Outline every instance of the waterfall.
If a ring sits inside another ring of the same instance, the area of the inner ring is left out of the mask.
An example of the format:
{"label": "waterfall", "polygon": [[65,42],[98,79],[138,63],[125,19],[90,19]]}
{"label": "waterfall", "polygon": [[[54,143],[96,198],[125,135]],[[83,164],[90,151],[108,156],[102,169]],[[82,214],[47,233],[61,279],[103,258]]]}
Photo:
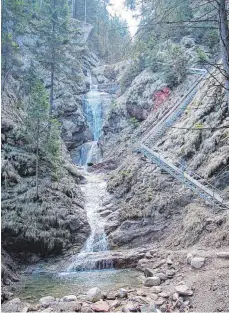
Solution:
{"label": "waterfall", "polygon": [[103,116],[101,99],[100,95],[102,94],[98,91],[98,85],[93,85],[91,75],[90,78],[90,91],[86,94],[84,102],[84,110],[89,126],[90,130],[91,130],[93,135],[94,141],[98,141],[99,138],[101,133],[103,119],[102,121]]}
{"label": "waterfall", "polygon": [[[81,270],[104,269],[113,268],[112,262],[106,256],[101,259],[101,253],[106,252],[109,254],[109,250],[107,238],[104,228],[105,227],[104,220],[100,215],[102,207],[101,199],[105,198],[106,192],[106,181],[98,175],[91,175],[85,171],[84,175],[86,178],[86,183],[81,186],[82,192],[84,193],[85,203],[85,208],[87,212],[87,218],[91,228],[91,233],[84,246],[81,250],[79,254],[72,257],[69,266],[67,266],[67,272]],[[90,91],[85,95],[84,104],[84,114],[90,129],[93,135],[93,141],[85,143],[81,146],[80,153],[78,154],[74,152],[72,155],[73,161],[82,166],[87,170],[87,163],[96,163],[100,161],[101,157],[101,153],[98,141],[101,134],[103,119],[103,110],[101,98],[101,94],[105,94],[98,91],[98,85],[94,84],[93,83],[91,75],[89,76],[90,82]],[[98,260],[98,254],[100,254],[100,258]]]}
{"label": "waterfall", "polygon": [[109,252],[108,240],[104,229],[105,225],[103,218],[100,217],[99,211],[102,206],[101,199],[105,198],[106,192],[106,182],[99,177],[94,175],[86,174],[87,183],[81,186],[82,191],[86,200],[85,204],[85,208],[87,212],[87,218],[91,228],[91,232],[85,244],[78,255],[76,255],[71,258],[69,266],[67,268],[67,272],[87,270],[100,269],[109,269],[114,267],[112,261],[105,257],[101,259],[101,252]]}
{"label": "waterfall", "polygon": [[85,149],[84,144],[81,148],[80,154],[84,157],[80,159],[79,164],[82,165],[86,165],[89,163],[96,163],[100,161],[101,157],[101,152],[98,143],[99,138],[101,134],[102,127],[103,121],[103,111],[101,97],[101,92],[98,91],[98,85],[93,83],[91,73],[89,76],[90,84],[90,88],[89,92],[85,95],[84,104],[84,114],[86,118],[89,127],[93,135],[93,142],[87,143],[87,147],[90,143],[90,147],[86,149],[87,153],[87,156],[85,156]]}

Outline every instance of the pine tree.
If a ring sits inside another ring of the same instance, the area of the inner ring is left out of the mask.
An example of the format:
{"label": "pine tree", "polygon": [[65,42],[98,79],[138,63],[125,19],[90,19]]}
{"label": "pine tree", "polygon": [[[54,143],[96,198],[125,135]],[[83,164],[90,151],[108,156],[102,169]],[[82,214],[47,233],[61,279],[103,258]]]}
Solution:
{"label": "pine tree", "polygon": [[45,0],[42,5],[39,13],[40,21],[37,25],[37,31],[39,35],[38,43],[37,43],[40,48],[37,57],[40,63],[45,69],[49,71],[50,75],[50,115],[51,117],[54,109],[55,109],[54,98],[54,89],[56,77],[61,70],[62,65],[66,60],[66,46],[69,42],[69,13],[67,0]]}
{"label": "pine tree", "polygon": [[26,6],[24,0],[4,0],[2,3],[2,24],[1,26],[2,34],[2,87],[3,89],[8,76],[14,73],[14,67],[18,65],[20,61],[19,57],[19,53],[20,49],[19,50],[18,36],[23,33],[24,28],[26,27],[27,21],[28,16],[26,15],[25,10]]}
{"label": "pine tree", "polygon": [[31,83],[30,93],[27,105],[27,111],[26,136],[28,141],[34,146],[36,155],[36,195],[38,198],[38,188],[39,170],[40,148],[45,142],[46,138],[45,133],[46,135],[49,119],[49,105],[48,96],[43,84],[40,80],[34,77]]}

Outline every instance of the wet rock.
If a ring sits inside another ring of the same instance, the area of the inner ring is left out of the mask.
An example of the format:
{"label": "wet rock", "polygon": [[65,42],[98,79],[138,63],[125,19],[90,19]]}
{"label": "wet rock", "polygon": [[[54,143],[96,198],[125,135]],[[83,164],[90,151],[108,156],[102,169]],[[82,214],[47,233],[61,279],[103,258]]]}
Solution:
{"label": "wet rock", "polygon": [[90,302],[95,302],[99,301],[102,297],[102,293],[100,289],[96,287],[95,287],[93,288],[92,288],[88,291],[86,296],[87,300],[92,301]]}
{"label": "wet rock", "polygon": [[193,292],[187,285],[183,284],[184,285],[179,285],[175,286],[175,289],[178,294],[182,296],[192,296],[193,294]]}
{"label": "wet rock", "polygon": [[146,269],[145,267],[144,272],[145,277],[153,277],[154,275],[153,271],[151,269],[147,268]]}
{"label": "wet rock", "polygon": [[128,293],[126,289],[122,288],[119,290],[118,296],[121,298],[127,298],[128,297]]}
{"label": "wet rock", "polygon": [[145,279],[144,284],[145,286],[149,287],[153,286],[157,286],[160,285],[161,281],[159,277],[155,276],[153,277],[149,277]]}
{"label": "wet rock", "polygon": [[42,297],[39,301],[43,307],[48,307],[51,303],[55,302],[55,298],[51,296],[45,296],[47,297]]}
{"label": "wet rock", "polygon": [[217,257],[222,258],[229,259],[229,251],[225,251],[227,252],[221,252],[217,253]]}
{"label": "wet rock", "polygon": [[138,279],[141,283],[144,283],[145,277],[146,276],[141,275],[143,276],[139,276]]}
{"label": "wet rock", "polygon": [[18,298],[15,298],[7,302],[2,305],[1,310],[3,312],[21,312],[25,306],[22,301]]}
{"label": "wet rock", "polygon": [[76,301],[76,299],[77,299],[75,295],[70,295],[63,297],[63,299],[64,302]]}
{"label": "wet rock", "polygon": [[85,295],[81,295],[77,296],[77,299],[82,301],[86,301],[87,300],[87,296]]}
{"label": "wet rock", "polygon": [[205,258],[203,257],[195,257],[191,259],[191,266],[196,269],[199,269],[204,266],[205,262]]}
{"label": "wet rock", "polygon": [[93,311],[98,312],[109,312],[110,308],[107,302],[106,302],[102,300],[101,300],[97,302],[92,306]]}

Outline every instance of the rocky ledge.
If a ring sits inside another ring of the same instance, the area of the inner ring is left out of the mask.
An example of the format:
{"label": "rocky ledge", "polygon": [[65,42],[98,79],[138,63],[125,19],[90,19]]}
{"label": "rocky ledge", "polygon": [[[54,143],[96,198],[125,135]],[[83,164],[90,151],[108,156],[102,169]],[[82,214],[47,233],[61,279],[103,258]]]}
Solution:
{"label": "rocky ledge", "polygon": [[[229,300],[228,275],[225,270],[228,266],[229,256],[229,251],[214,250],[193,248],[189,250],[180,250],[172,251],[155,249],[149,247],[140,249],[133,249],[127,253],[122,255],[121,252],[116,252],[116,260],[123,265],[129,261],[131,266],[139,270],[139,283],[134,286],[129,285],[121,286],[105,291],[100,289],[96,285],[84,294],[61,295],[62,299],[51,296],[42,297],[38,303],[29,304],[20,300],[19,298],[15,298],[3,304],[2,309],[3,312],[28,312],[32,311],[39,312],[147,312],[192,312],[199,311],[203,312],[208,310],[208,312],[225,311],[229,306]],[[116,275],[121,275],[118,270]]]}

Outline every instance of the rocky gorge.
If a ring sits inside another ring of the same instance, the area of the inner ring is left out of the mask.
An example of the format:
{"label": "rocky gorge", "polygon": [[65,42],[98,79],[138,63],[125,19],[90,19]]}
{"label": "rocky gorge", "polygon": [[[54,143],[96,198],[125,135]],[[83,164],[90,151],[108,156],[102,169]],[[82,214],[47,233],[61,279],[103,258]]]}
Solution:
{"label": "rocky gorge", "polygon": [[[188,57],[187,74],[175,85],[166,79],[166,70],[155,65],[136,68],[135,58],[107,64],[92,45],[93,25],[71,18],[70,42],[63,48],[68,57],[55,81],[54,111],[53,116],[59,123],[60,160],[58,172],[54,170],[53,160],[46,152],[44,143],[37,151],[26,136],[28,95],[19,76],[25,77],[33,65],[47,90],[51,89],[49,71],[42,66],[36,55],[44,53],[42,43],[34,37],[35,26],[26,28],[26,34],[18,38],[23,57],[15,67],[19,75],[9,75],[2,91],[2,303],[2,312],[158,312],[227,311],[229,307],[228,270],[229,222],[228,217],[229,185],[228,175],[229,149],[228,133],[229,121],[226,93],[222,87],[223,75],[211,67],[200,81],[202,67],[198,58],[198,50],[203,45],[189,36],[182,36],[179,42],[183,54]],[[208,201],[183,182],[139,151],[143,137],[148,139],[143,142],[149,149],[153,149],[180,171],[189,175],[199,183],[213,189],[213,201]],[[156,140],[152,130],[159,128],[160,123],[170,110],[178,111],[177,103],[185,102],[191,88],[200,80],[195,93],[183,111]],[[218,193],[222,199],[222,207],[216,202]],[[37,156],[39,152],[39,174],[37,176]],[[161,45],[161,54],[165,53],[166,45]],[[216,86],[215,77],[220,84]]]}

